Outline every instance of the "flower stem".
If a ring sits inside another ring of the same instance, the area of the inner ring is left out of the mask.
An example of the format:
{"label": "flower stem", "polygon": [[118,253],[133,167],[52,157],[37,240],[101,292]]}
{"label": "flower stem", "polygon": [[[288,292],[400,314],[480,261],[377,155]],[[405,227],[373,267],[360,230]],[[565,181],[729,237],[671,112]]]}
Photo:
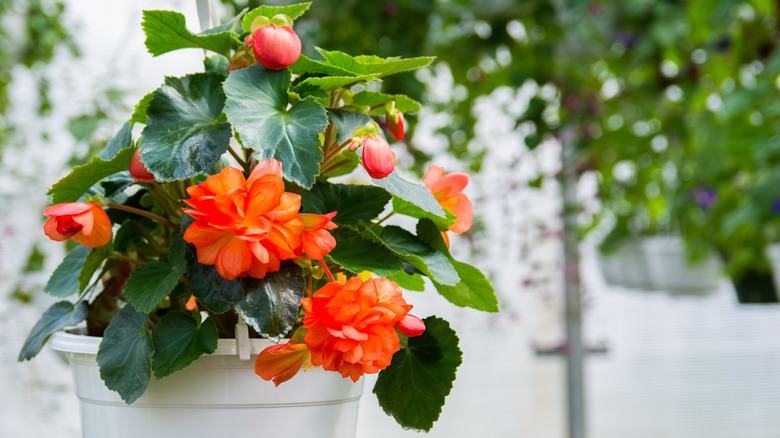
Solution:
{"label": "flower stem", "polygon": [[394,210],[392,211],[382,218],[377,222],[372,225],[371,228],[372,229],[380,225],[395,214],[396,213]]}
{"label": "flower stem", "polygon": [[143,265],[143,263],[137,259],[134,258],[123,254],[117,253],[112,250],[111,251],[110,257],[125,261],[136,265]]}
{"label": "flower stem", "polygon": [[242,167],[243,168],[248,171],[247,166],[247,162],[242,158],[239,155],[233,148],[232,146],[228,146],[228,151],[231,155]]}
{"label": "flower stem", "polygon": [[324,156],[323,160],[323,164],[326,164],[335,157],[337,153],[347,146],[352,142],[351,138],[331,150]]}
{"label": "flower stem", "polygon": [[151,247],[153,251],[159,255],[163,255],[167,252],[158,244],[154,238],[143,225],[138,226],[142,235],[143,234],[145,238]]}
{"label": "flower stem", "polygon": [[347,159],[333,163],[329,164],[319,172],[322,174],[325,174],[343,165],[347,164],[351,162],[351,160]]}
{"label": "flower stem", "polygon": [[179,205],[179,200],[174,197],[165,189],[160,185],[155,182],[151,182],[152,190],[152,194],[159,195],[160,204],[167,213],[172,216],[181,216],[181,211],[177,208]]}
{"label": "flower stem", "polygon": [[335,279],[333,275],[327,265],[323,260],[319,260],[321,266],[331,282],[335,282]]}
{"label": "flower stem", "polygon": [[168,192],[168,191],[155,181],[154,180],[151,184],[153,188],[157,189],[163,197],[164,197],[175,204],[178,204],[180,200],[175,197]]}
{"label": "flower stem", "polygon": [[176,229],[178,229],[179,225],[163,217],[150,212],[133,207],[128,206],[111,202],[107,202],[108,207],[132,213],[149,218],[169,227]]}

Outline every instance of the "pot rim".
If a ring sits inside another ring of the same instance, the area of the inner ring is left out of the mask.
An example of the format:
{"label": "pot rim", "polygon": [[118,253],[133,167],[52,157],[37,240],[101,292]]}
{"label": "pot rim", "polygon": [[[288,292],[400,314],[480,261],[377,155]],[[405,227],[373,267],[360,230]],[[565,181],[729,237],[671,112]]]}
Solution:
{"label": "pot rim", "polygon": [[[48,343],[51,349],[68,353],[93,354],[97,354],[99,346],[103,339],[102,337],[88,336],[84,334],[85,328],[77,328],[63,331],[58,331],[54,333]],[[238,343],[236,339],[219,339],[217,348],[212,355],[239,355]],[[277,344],[268,339],[249,339],[249,351],[251,355],[257,355],[264,349],[268,347]],[[287,342],[287,339],[281,339],[279,343]]]}

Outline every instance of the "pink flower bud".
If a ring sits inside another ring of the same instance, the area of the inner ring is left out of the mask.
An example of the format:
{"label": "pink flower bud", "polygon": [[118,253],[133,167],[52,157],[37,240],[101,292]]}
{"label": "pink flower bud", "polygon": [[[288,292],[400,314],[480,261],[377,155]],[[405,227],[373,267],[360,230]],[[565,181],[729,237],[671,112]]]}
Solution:
{"label": "pink flower bud", "polygon": [[253,50],[255,58],[259,63],[267,68],[278,70],[283,69],[292,64],[298,59],[301,53],[301,44],[300,40],[294,31],[289,26],[277,26],[274,22],[258,28],[253,35]]}
{"label": "pink flower bud", "polygon": [[407,314],[397,325],[398,330],[403,334],[408,337],[413,337],[418,336],[425,331],[425,325],[423,321],[419,318],[411,314]]}
{"label": "pink flower bud", "polygon": [[140,149],[136,149],[129,166],[129,170],[132,176],[136,181],[148,183],[156,181],[154,175],[148,171],[144,164],[140,160]]}
{"label": "pink flower bud", "polygon": [[395,156],[386,140],[380,136],[368,135],[364,142],[362,156],[363,166],[371,177],[377,179],[381,179],[386,177],[393,172],[395,164]]}
{"label": "pink flower bud", "polygon": [[387,121],[387,127],[397,142],[403,140],[404,136],[404,118],[403,113],[399,112],[395,112],[395,114],[388,114],[386,119]]}

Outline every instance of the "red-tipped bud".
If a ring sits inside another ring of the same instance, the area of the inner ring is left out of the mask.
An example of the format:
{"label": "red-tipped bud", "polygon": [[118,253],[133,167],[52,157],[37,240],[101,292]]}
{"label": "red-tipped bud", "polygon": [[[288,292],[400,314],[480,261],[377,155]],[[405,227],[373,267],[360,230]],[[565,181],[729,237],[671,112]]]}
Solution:
{"label": "red-tipped bud", "polygon": [[425,331],[425,325],[423,321],[419,318],[411,314],[407,314],[397,325],[398,330],[403,334],[408,337],[413,337],[418,336]]}
{"label": "red-tipped bud", "polygon": [[381,179],[386,177],[393,172],[395,164],[395,156],[386,140],[380,136],[376,136],[368,135],[364,142],[362,156],[363,166],[371,177],[377,179]]}
{"label": "red-tipped bud", "polygon": [[129,166],[129,171],[132,176],[136,181],[148,183],[156,181],[154,175],[148,171],[144,164],[140,160],[140,149],[136,149]]}
{"label": "red-tipped bud", "polygon": [[270,23],[257,29],[253,35],[253,50],[255,58],[259,63],[267,68],[278,70],[283,69],[292,64],[298,59],[301,53],[301,43],[296,33],[288,26],[278,26],[274,23]]}
{"label": "red-tipped bud", "polygon": [[253,34],[251,34],[246,36],[244,41],[247,48],[248,49],[252,50],[253,48],[253,43],[254,39]]}
{"label": "red-tipped bud", "polygon": [[396,114],[388,114],[386,118],[387,123],[387,127],[397,142],[403,140],[404,136],[404,118],[403,113],[399,112],[394,113]]}
{"label": "red-tipped bud", "polygon": [[363,145],[363,141],[362,137],[354,137],[353,136],[352,141],[349,145],[348,149],[350,152],[354,152],[358,149]]}

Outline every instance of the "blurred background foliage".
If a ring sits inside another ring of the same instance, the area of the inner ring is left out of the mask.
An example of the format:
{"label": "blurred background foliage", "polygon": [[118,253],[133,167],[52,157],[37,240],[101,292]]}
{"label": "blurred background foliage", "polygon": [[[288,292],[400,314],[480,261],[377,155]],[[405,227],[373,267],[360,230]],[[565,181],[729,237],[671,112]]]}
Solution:
{"label": "blurred background foliage", "polygon": [[[430,76],[446,76],[450,83],[449,99],[442,99],[422,89],[414,78],[402,75],[385,85],[390,92],[404,91],[451,118],[439,131],[450,139],[448,151],[478,172],[484,148],[474,147],[475,102],[504,86],[517,90],[530,83],[536,91],[514,125],[530,150],[547,140],[560,142],[568,131],[576,143],[581,174],[596,174],[601,209],[582,223],[584,234],[609,216],[615,224],[601,248],[607,253],[632,235],[677,234],[684,236],[692,262],[716,250],[721,256],[743,302],[777,302],[764,252],[766,244],[780,241],[780,135],[780,119],[777,2],[765,0],[692,0],[558,1],[420,0],[389,0],[380,2],[317,0],[297,29],[319,44],[354,53],[409,56],[434,55],[438,60]],[[426,147],[415,144],[413,136],[407,143],[422,170]],[[231,13],[258,3],[222,0]],[[531,184],[538,186],[555,175],[542,175]],[[429,76],[417,75],[424,83]]]}
{"label": "blurred background foliage", "polygon": [[[780,149],[780,57],[778,53],[777,2],[766,0],[692,0],[684,2],[665,0],[588,1],[584,0],[315,0],[309,12],[296,22],[296,33],[318,46],[335,47],[353,55],[371,53],[381,56],[437,56],[436,65],[421,72],[391,76],[383,85],[384,92],[408,94],[445,119],[437,130],[447,141],[447,151],[473,172],[481,170],[485,149],[503,147],[476,138],[476,103],[488,99],[498,89],[507,88],[524,97],[523,108],[513,116],[515,131],[531,152],[541,145],[573,141],[582,178],[596,178],[598,211],[581,215],[583,236],[607,219],[614,225],[601,247],[607,253],[630,237],[670,234],[683,236],[691,261],[718,251],[736,285],[748,283],[748,291],[738,291],[742,302],[777,302],[765,246],[780,241]],[[47,63],[61,46],[75,55],[79,52],[62,23],[63,3],[50,1],[1,0],[0,16],[23,16],[23,30],[0,25],[0,113],[8,108],[6,89],[12,81],[11,71],[19,66],[34,70]],[[71,119],[69,130],[77,140],[97,144],[104,140],[93,136],[108,111],[105,106],[118,99],[108,96],[91,112]],[[421,175],[431,152],[415,140],[416,115],[410,114],[404,145],[414,159],[412,168]],[[223,18],[260,4],[290,4],[298,1],[221,0]],[[40,74],[40,113],[52,110],[47,102],[47,76]],[[534,188],[555,181],[559,176],[542,171],[528,183]],[[0,130],[6,137],[14,128],[3,121]],[[433,92],[433,83],[445,85],[447,93]]]}

